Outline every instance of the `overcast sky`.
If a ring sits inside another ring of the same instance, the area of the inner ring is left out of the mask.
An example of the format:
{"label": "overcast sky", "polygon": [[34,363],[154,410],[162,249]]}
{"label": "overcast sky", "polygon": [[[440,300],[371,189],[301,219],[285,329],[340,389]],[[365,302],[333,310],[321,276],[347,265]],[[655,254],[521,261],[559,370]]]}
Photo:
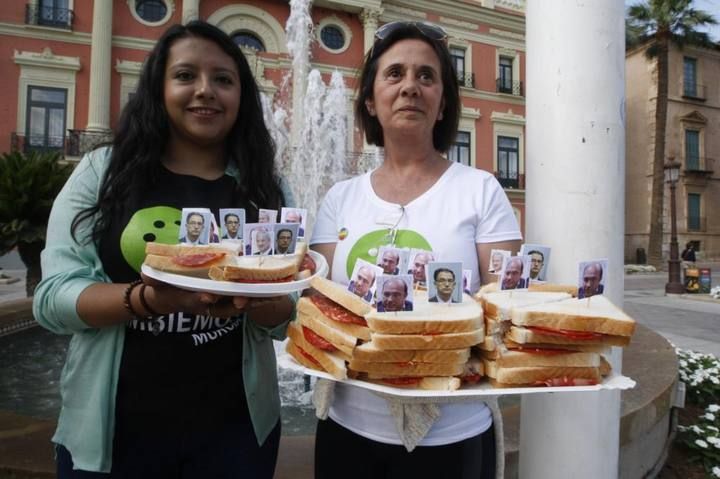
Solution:
{"label": "overcast sky", "polygon": [[[693,6],[698,9],[703,10],[713,15],[718,22],[720,22],[720,0],[694,0]],[[708,30],[713,40],[717,42],[720,41],[720,25],[715,25]],[[641,0],[625,0],[626,7],[637,3]]]}

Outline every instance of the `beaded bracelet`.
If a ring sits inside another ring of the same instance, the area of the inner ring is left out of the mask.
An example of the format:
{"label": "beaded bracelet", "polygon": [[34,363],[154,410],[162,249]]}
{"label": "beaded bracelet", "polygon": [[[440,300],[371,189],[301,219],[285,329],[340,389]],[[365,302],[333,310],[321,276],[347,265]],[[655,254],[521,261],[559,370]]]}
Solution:
{"label": "beaded bracelet", "polygon": [[138,286],[144,284],[142,280],[138,279],[129,283],[124,292],[123,300],[123,304],[125,308],[133,317],[138,319],[142,318],[135,310],[132,305],[130,300],[132,291]]}
{"label": "beaded bracelet", "polygon": [[149,318],[153,318],[161,315],[151,308],[146,299],[145,294],[145,290],[147,286],[144,282],[140,287],[139,296],[141,304],[145,311],[149,313]]}

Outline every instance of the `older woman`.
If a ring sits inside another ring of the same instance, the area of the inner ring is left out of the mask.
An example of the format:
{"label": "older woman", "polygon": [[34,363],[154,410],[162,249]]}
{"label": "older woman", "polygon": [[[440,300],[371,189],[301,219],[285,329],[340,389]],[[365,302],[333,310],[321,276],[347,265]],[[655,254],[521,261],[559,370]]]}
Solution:
{"label": "older woman", "polygon": [[[489,173],[450,162],[443,156],[455,139],[461,106],[456,75],[446,43],[447,34],[438,26],[422,22],[394,22],[383,26],[377,31],[375,44],[367,56],[361,72],[356,115],[369,143],[384,147],[384,162],[372,172],[335,185],[328,193],[319,211],[311,243],[332,264],[331,279],[345,284],[357,258],[374,262],[372,255],[383,244],[433,251],[441,261],[459,261],[474,272],[470,289],[475,292],[481,283],[482,273],[488,271],[490,251],[496,249],[517,251],[521,234],[507,197],[494,177]],[[391,477],[481,477],[481,473],[492,474],[494,463],[492,417],[488,407],[482,402],[444,404],[440,406],[441,415],[415,450],[409,453],[404,448],[385,399],[363,389],[338,384],[328,420],[319,422],[316,443],[316,477],[320,479],[338,476],[364,478]]]}

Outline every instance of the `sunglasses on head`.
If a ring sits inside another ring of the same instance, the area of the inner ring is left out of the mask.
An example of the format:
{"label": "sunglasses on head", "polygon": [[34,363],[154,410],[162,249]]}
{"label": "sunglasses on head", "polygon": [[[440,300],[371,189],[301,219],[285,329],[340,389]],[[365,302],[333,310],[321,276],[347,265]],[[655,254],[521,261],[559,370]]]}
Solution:
{"label": "sunglasses on head", "polygon": [[376,31],[375,36],[376,41],[385,39],[393,32],[399,29],[409,27],[414,27],[422,33],[427,38],[434,41],[445,41],[448,37],[447,33],[439,26],[432,23],[420,21],[395,21],[383,25]]}

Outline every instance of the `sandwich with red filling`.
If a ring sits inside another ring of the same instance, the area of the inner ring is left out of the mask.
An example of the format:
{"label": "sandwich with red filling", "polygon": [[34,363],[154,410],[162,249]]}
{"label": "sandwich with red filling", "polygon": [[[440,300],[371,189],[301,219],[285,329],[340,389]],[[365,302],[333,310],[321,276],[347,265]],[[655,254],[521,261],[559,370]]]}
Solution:
{"label": "sandwich with red filling", "polygon": [[145,264],[159,271],[203,278],[208,278],[208,273],[211,267],[232,264],[237,257],[240,249],[239,245],[228,244],[206,245],[166,244],[154,242],[147,242],[146,251]]}

